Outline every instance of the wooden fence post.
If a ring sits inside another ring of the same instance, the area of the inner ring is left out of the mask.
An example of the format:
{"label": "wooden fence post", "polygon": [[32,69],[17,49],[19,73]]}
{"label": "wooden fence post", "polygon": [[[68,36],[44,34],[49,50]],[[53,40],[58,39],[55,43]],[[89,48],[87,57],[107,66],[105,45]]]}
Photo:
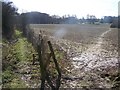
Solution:
{"label": "wooden fence post", "polygon": [[[45,79],[49,85],[52,89],[53,90],[59,90],[59,88],[61,84],[61,71],[59,67],[58,63],[56,59],[52,45],[50,41],[47,42],[47,36],[46,38],[44,37],[42,35],[43,32],[40,30],[39,35],[37,41],[38,42],[34,41],[37,37],[35,37],[34,31],[32,32],[33,31],[28,31],[28,37],[27,37],[30,42],[31,42],[34,47],[35,47],[35,43],[37,46],[36,45],[36,50],[38,53],[38,58],[40,67],[41,75],[41,83],[40,90],[44,90],[45,88]],[[50,74],[47,70],[47,66],[49,65],[51,57],[52,57],[53,61],[55,65],[56,71],[57,69],[58,74],[56,82],[56,85],[54,85],[54,84],[50,78]],[[35,54],[33,54],[33,65],[35,62]],[[47,47],[49,46],[50,53],[48,53],[48,49]],[[44,38],[46,39],[44,41],[43,37]]]}
{"label": "wooden fence post", "polygon": [[41,85],[40,89],[43,90],[44,90],[45,84],[45,72],[43,64],[42,52],[41,49],[42,51],[43,39],[40,38],[40,34],[39,36],[39,40],[38,45],[37,51],[38,49],[38,58],[40,66],[41,76]]}
{"label": "wooden fence post", "polygon": [[33,54],[33,63],[32,63],[34,66],[35,62],[35,54]]}
{"label": "wooden fence post", "polygon": [[56,90],[58,90],[61,84],[61,72],[58,64],[55,56],[54,51],[52,47],[52,45],[50,41],[48,41],[49,48],[51,52],[52,57],[54,61],[56,69],[58,73],[58,77],[56,81]]}

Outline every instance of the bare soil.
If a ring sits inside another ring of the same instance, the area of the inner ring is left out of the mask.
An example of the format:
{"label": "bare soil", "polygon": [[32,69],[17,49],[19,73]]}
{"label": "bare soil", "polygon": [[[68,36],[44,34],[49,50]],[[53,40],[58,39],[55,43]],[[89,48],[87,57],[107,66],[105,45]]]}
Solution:
{"label": "bare soil", "polygon": [[64,79],[62,83],[61,87],[80,88],[85,88],[83,87],[92,88],[110,88],[113,86],[113,82],[110,80],[110,76],[116,74],[118,69],[118,41],[117,34],[118,30],[109,28],[109,25],[30,25],[31,29],[34,29],[35,33],[38,34],[40,30],[45,31],[45,35],[47,35],[52,42],[53,44],[58,45],[60,50],[62,50],[67,53],[67,60],[64,61],[67,62],[71,62],[71,63],[73,66],[73,68],[69,68],[67,69],[68,73],[63,79]]}

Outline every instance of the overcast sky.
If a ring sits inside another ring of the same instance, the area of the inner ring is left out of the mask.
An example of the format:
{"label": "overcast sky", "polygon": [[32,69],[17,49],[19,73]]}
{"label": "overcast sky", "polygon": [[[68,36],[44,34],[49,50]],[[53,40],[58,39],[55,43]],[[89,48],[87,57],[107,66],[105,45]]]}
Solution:
{"label": "overcast sky", "polygon": [[85,17],[85,19],[87,14],[94,15],[98,18],[101,18],[103,16],[117,16],[118,14],[118,3],[120,0],[9,0],[12,1],[17,8],[20,13],[23,12],[28,11],[26,12],[33,11],[37,11],[50,14],[51,15],[55,15],[53,14],[57,15],[62,16],[66,14],[73,15],[75,15],[76,14],[78,18]]}

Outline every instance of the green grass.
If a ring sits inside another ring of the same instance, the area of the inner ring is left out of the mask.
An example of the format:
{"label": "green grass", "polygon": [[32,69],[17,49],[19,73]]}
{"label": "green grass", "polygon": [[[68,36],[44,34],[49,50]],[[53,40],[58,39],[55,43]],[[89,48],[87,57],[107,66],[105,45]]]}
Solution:
{"label": "green grass", "polygon": [[13,71],[7,70],[2,73],[2,78],[3,88],[23,88],[21,87],[25,88],[26,87],[24,83]]}
{"label": "green grass", "polygon": [[21,32],[17,30],[15,30],[15,36],[16,38],[20,38],[22,36],[22,32]]}
{"label": "green grass", "polygon": [[16,36],[19,37],[17,42],[14,47],[15,48],[16,56],[19,61],[26,61],[31,59],[32,57],[33,52],[35,52],[34,48],[32,47],[31,43],[29,43],[25,37],[22,37],[22,33],[21,32],[16,30],[15,33],[16,31]]}
{"label": "green grass", "polygon": [[[25,66],[26,68],[29,64],[29,68],[30,66],[31,68],[30,74],[31,72],[31,76],[33,79],[32,78],[31,82],[40,83],[38,77],[39,79],[40,73],[40,69],[39,65],[33,66],[35,65],[31,65],[32,63],[33,58],[32,56],[34,52],[34,54],[36,53],[31,43],[29,43],[25,37],[23,37],[21,32],[16,30],[15,32],[15,36],[18,41],[12,44],[9,44],[7,40],[3,39],[4,48],[3,57],[3,68],[4,68],[2,76],[4,77],[2,77],[3,83],[3,87],[6,88],[25,88],[30,86],[26,86],[26,84],[24,80],[21,80],[21,74],[22,76],[25,72],[26,74],[26,69]],[[62,73],[65,73],[66,72],[65,68],[68,66],[67,63],[64,63],[64,57],[65,57],[63,52],[61,52],[54,47],[53,47],[56,57],[57,60],[59,64],[59,67],[62,69]],[[52,77],[56,77],[57,76],[57,72],[55,68],[55,65],[52,58],[51,57],[51,61],[49,67],[48,65],[48,69],[50,72]],[[17,70],[21,70],[20,73],[16,73],[15,71]],[[34,70],[31,70],[33,69],[34,67]]]}
{"label": "green grass", "polygon": [[22,38],[18,39],[18,42],[16,43],[14,49],[15,47],[16,56],[19,61],[24,61],[26,59],[25,52],[25,43],[26,45],[25,40],[24,38]]}
{"label": "green grass", "polygon": [[18,41],[12,44],[9,44],[7,40],[3,39],[2,41],[4,45],[3,52],[3,69],[2,78],[3,84],[3,88],[25,88],[27,87],[24,82],[24,81],[21,80],[19,73],[15,73],[14,71],[18,69],[18,63],[21,63],[22,66],[22,63],[20,62],[29,62],[27,61],[31,62],[32,58],[32,54],[34,53],[34,50],[32,46],[28,41],[27,43],[27,39],[23,37],[21,32],[17,30],[15,30],[15,36],[17,40],[18,38]]}

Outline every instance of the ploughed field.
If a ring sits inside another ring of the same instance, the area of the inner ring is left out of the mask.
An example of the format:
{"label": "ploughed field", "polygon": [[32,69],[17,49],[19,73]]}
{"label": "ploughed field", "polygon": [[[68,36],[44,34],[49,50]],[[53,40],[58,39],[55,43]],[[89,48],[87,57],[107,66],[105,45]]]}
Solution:
{"label": "ploughed field", "polygon": [[[107,24],[96,25],[82,24],[75,25],[73,24],[32,24],[31,23],[30,28],[33,29],[36,35],[40,32],[40,30],[45,32],[43,34],[47,35],[49,39],[55,45],[59,46],[58,48],[63,51],[66,52],[67,60],[64,62],[68,62],[68,61],[72,63],[73,67],[72,69],[68,69],[67,80],[62,83],[62,87],[80,87],[84,86],[89,87],[98,87],[109,88],[113,86],[113,84],[108,76],[113,76],[117,73],[118,61],[118,46],[117,48],[118,42],[118,30],[116,29],[109,28],[109,25]],[[68,86],[65,85],[68,84]]]}
{"label": "ploughed field", "polygon": [[84,43],[88,44],[93,41],[95,41],[92,39],[94,39],[107,30],[108,30],[109,26],[110,25],[88,25],[90,24],[86,25],[82,24],[83,25],[79,24],[81,25],[72,24],[68,25],[70,24],[39,24],[41,25],[37,24],[33,24],[29,26],[32,28],[37,32],[40,30],[46,31],[48,34],[57,38],[64,39],[79,43]]}
{"label": "ploughed field", "polygon": [[71,25],[67,24],[39,24],[41,25],[34,24],[33,26],[33,24],[29,26],[33,29],[34,29],[35,33],[38,34],[40,30],[45,31],[49,37],[50,36],[52,38],[52,42],[54,40],[55,42],[54,43],[58,44],[63,47],[60,48],[65,49],[63,50],[70,53],[70,51],[73,55],[74,52],[78,52],[81,51],[81,52],[87,49],[90,44],[92,44],[96,43],[96,40],[101,34],[109,29],[109,25],[79,25],[69,24]]}
{"label": "ploughed field", "polygon": [[[91,45],[96,45],[96,42],[97,44],[99,38],[100,38],[102,34],[109,30],[109,25],[105,24],[101,25],[91,25],[87,24],[89,25],[84,24],[80,25],[72,24],[68,25],[70,24],[39,24],[41,25],[37,24],[32,25],[34,24],[30,25],[30,29],[31,28],[35,31],[36,35],[38,34],[40,30],[45,31],[44,35],[45,33],[49,38],[54,43],[60,46],[62,50],[63,50],[69,54],[67,55],[71,56],[69,57],[78,56],[78,53],[81,53],[89,48],[90,48]],[[117,29],[115,30],[113,30],[108,34],[108,33],[104,35],[104,36],[103,39],[110,43],[110,42],[114,44],[115,45],[117,45]],[[109,35],[110,33],[111,35],[107,37],[106,38],[105,40],[104,38],[105,36]],[[104,45],[107,47],[110,45]]]}

